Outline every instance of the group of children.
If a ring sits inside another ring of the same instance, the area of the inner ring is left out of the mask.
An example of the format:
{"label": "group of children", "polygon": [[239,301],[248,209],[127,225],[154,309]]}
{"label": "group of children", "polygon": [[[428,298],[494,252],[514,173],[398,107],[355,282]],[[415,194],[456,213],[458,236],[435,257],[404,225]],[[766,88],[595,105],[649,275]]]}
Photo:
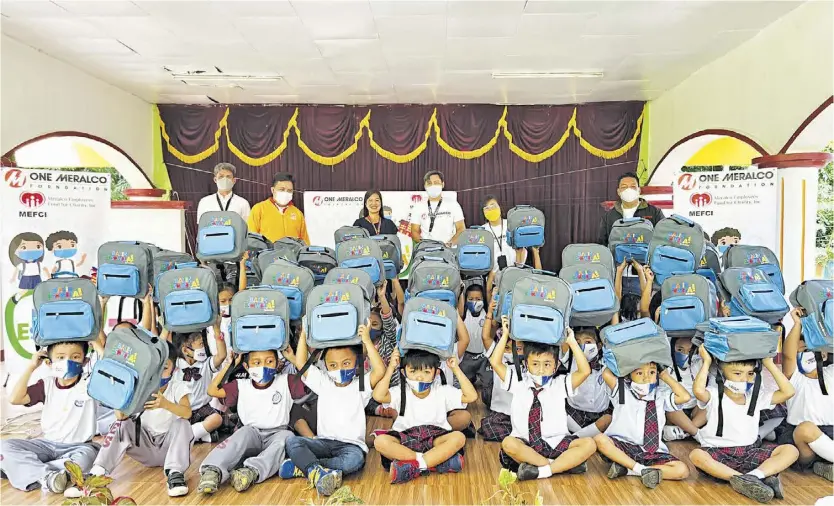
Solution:
{"label": "group of children", "polygon": [[[42,403],[42,439],[3,441],[0,470],[16,489],[31,490],[40,487],[72,498],[81,496],[62,466],[69,459],[94,476],[112,474],[125,453],[144,465],[163,468],[170,497],[189,493],[183,473],[190,467],[192,444],[217,440],[219,430],[234,425],[234,431],[212,449],[200,465],[199,493],[212,494],[228,480],[239,493],[278,474],[284,480],[303,476],[324,496],[340,488],[343,477],[361,470],[368,455],[366,415],[394,418],[391,430],[374,432],[373,444],[394,483],[403,483],[429,473],[462,472],[466,439],[475,436],[467,406],[481,398],[488,408],[477,431],[484,440],[500,442],[500,466],[516,471],[520,480],[547,478],[558,473],[586,473],[586,461],[597,451],[610,463],[608,478],[635,476],[649,489],[666,480],[685,480],[690,468],[670,453],[664,441],[693,437],[701,446],[688,456],[697,469],[729,483],[735,491],[762,502],[784,496],[778,474],[792,465],[832,480],[834,404],[822,387],[833,393],[831,357],[823,352],[824,368],[818,370],[814,353],[806,352],[799,322],[801,310],[791,312],[794,324],[782,347],[782,370],[769,358],[761,362],[778,389],[751,392],[759,367],[756,361],[720,363],[686,337],[674,340],[675,366],[669,370],[648,362],[621,380],[601,365],[603,347],[597,327],[568,328],[561,347],[511,341],[507,317],[496,320],[491,278],[485,287],[474,283],[460,298],[455,355],[444,362],[429,352],[411,351],[399,356],[396,333],[404,299],[399,282],[384,283],[378,290],[370,320],[359,327],[363,346],[327,348],[316,365],[305,368],[309,353],[302,328],[295,328],[294,345],[282,351],[258,351],[235,356],[225,349],[230,327],[228,306],[236,287],[224,285],[219,289],[220,317],[207,331],[162,336],[172,344],[158,390],[137,417],[119,413],[100,443],[95,442],[97,405],[87,394],[88,343],[59,342],[37,352],[10,395],[12,404],[31,406]],[[651,269],[639,273],[644,294],[614,319],[648,316],[658,320],[659,296],[651,296]],[[772,443],[759,436],[761,415],[785,403],[787,414]],[[158,328],[151,300],[141,325],[154,334]],[[51,377],[29,385],[32,374],[42,363],[49,366]],[[106,335],[90,343],[100,355]]]}

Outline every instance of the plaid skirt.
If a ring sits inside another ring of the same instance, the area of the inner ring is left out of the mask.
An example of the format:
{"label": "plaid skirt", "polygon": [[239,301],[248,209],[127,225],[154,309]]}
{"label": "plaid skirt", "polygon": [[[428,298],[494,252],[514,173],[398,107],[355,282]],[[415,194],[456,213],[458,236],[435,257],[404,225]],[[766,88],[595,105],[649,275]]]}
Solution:
{"label": "plaid skirt", "polygon": [[[401,444],[407,448],[417,453],[424,453],[433,448],[435,439],[451,432],[451,431],[435,426],[427,425],[422,425],[409,428],[402,432],[394,431],[388,431],[384,434],[395,438],[399,438]],[[392,461],[380,453],[382,467],[388,471]]]}
{"label": "plaid skirt", "polygon": [[760,418],[759,425],[768,420],[778,418],[787,418],[787,410],[785,404],[780,404],[769,410],[762,410],[760,413]]}
{"label": "plaid skirt", "polygon": [[478,431],[485,441],[495,441],[499,442],[510,435],[512,428],[511,419],[509,415],[500,412],[490,411],[488,415],[481,420],[481,424]]}
{"label": "plaid skirt", "polygon": [[195,410],[192,410],[192,414],[188,422],[192,425],[196,423],[201,422],[210,416],[214,414],[219,412],[208,403],[203,406]]}
{"label": "plaid skirt", "polygon": [[571,406],[566,400],[565,404],[566,414],[572,418],[579,426],[583,428],[595,422],[605,414],[613,414],[613,405],[609,404],[609,407],[604,411],[599,413],[583,411]]}
{"label": "plaid skirt", "polygon": [[716,461],[727,466],[740,473],[747,473],[756,469],[771,456],[774,450],[777,446],[770,443],[763,443],[758,439],[753,445],[736,447],[710,448],[705,448],[705,451]]}
{"label": "plaid skirt", "polygon": [[[534,446],[529,444],[528,440],[521,440],[527,445],[534,449],[540,455],[551,460],[557,458],[568,449],[571,443],[579,437],[572,435],[565,435],[556,447],[551,447],[542,439],[538,445]],[[501,449],[499,452],[499,461],[501,466],[516,473],[520,464],[513,459]]]}
{"label": "plaid skirt", "polygon": [[636,462],[644,466],[651,466],[660,465],[680,460],[671,454],[662,452],[646,452],[641,446],[623,441],[614,437],[609,438],[615,446]]}

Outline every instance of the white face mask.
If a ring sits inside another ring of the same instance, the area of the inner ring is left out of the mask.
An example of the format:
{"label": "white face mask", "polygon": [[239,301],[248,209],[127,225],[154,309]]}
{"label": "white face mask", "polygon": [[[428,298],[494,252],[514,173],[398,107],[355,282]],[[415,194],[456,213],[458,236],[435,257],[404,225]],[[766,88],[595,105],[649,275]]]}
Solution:
{"label": "white face mask", "polygon": [[623,202],[630,203],[634,202],[639,199],[640,193],[639,189],[628,188],[623,190],[619,193],[620,197]]}
{"label": "white face mask", "polygon": [[234,185],[234,180],[227,178],[222,178],[215,180],[215,181],[219,191],[228,191],[232,189]]}
{"label": "white face mask", "polygon": [[440,185],[430,185],[425,187],[425,189],[427,193],[430,198],[436,198],[440,196],[442,192],[442,186]]}
{"label": "white face mask", "polygon": [[806,351],[798,354],[798,358],[797,362],[799,370],[802,374],[806,374],[810,373],[816,369],[816,359],[814,353]]}
{"label": "white face mask", "polygon": [[630,387],[633,393],[640,398],[648,396],[656,387],[656,383],[649,383],[647,384],[643,383],[639,383],[632,381]]}
{"label": "white face mask", "polygon": [[594,343],[589,343],[582,346],[583,353],[588,361],[590,361],[597,357],[598,353],[598,346]]}
{"label": "white face mask", "polygon": [[273,197],[277,204],[282,207],[288,205],[292,198],[292,191],[274,190],[273,193]]}
{"label": "white face mask", "polygon": [[417,380],[406,379],[407,384],[411,389],[415,393],[421,393],[426,391],[430,389],[432,385],[432,382],[421,382]]}
{"label": "white face mask", "polygon": [[746,382],[730,381],[724,380],[724,386],[728,389],[735,394],[745,394],[749,388],[752,384]]}
{"label": "white face mask", "polygon": [[552,376],[535,375],[528,372],[527,375],[534,384],[539,387],[542,387],[548,384],[552,378]]}
{"label": "white face mask", "polygon": [[219,306],[221,316],[224,317],[229,317],[230,315],[230,306],[228,305],[223,305]]}
{"label": "white face mask", "polygon": [[199,348],[201,349],[197,349],[193,350],[193,357],[196,362],[203,362],[208,358],[206,350],[203,348]]}
{"label": "white face mask", "polygon": [[503,361],[505,364],[509,364],[513,363],[513,354],[511,353],[504,353],[503,356]]}

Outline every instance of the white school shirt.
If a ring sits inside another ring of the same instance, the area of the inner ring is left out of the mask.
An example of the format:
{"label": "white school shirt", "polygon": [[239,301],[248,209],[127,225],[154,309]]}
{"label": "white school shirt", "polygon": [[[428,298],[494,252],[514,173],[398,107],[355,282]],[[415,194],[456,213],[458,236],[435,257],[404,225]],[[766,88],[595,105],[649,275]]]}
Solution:
{"label": "white school shirt", "polygon": [[[420,225],[422,239],[430,239],[439,241],[445,243],[450,241],[456,232],[455,222],[464,221],[464,214],[459,204],[455,201],[448,197],[445,197],[439,202],[440,206],[438,210],[438,202],[429,202],[427,199],[414,206],[411,213],[411,225]],[[429,205],[431,210],[436,212],[434,226],[430,232],[431,219],[429,211]]]}
{"label": "white school shirt", "polygon": [[786,402],[788,414],[787,423],[795,426],[805,421],[809,421],[818,426],[825,425],[834,425],[834,376],[834,365],[829,365],[823,368],[823,378],[829,395],[823,395],[817,379],[809,378],[796,369],[790,379],[791,384],[795,387],[795,395]]}
{"label": "white school shirt", "polygon": [[[426,425],[435,426],[447,430],[452,430],[447,420],[447,413],[453,410],[466,408],[461,402],[462,392],[458,389],[450,385],[440,385],[436,383],[431,388],[428,395],[424,398],[418,398],[406,384],[406,404],[404,414],[396,418],[392,426],[392,430],[401,432],[414,427]],[[399,413],[401,405],[401,391],[399,386],[388,390],[391,396],[390,406]]]}
{"label": "white school shirt", "polygon": [[41,426],[44,439],[58,443],[85,443],[91,440],[96,433],[96,403],[87,393],[88,378],[80,378],[74,385],[67,387],[59,386],[55,378],[49,377],[27,387],[27,393],[30,397],[30,403],[26,406],[33,406],[42,401]]}
{"label": "white school shirt", "polygon": [[335,440],[359,446],[365,453],[369,452],[365,442],[366,426],[365,407],[372,397],[372,391],[369,374],[364,375],[364,392],[359,389],[360,384],[358,376],[349,384],[343,387],[337,386],[331,378],[317,367],[313,366],[308,369],[306,375],[302,380],[307,387],[318,395],[318,404],[317,438]]}
{"label": "white school shirt", "polygon": [[[494,238],[493,242],[494,260],[493,271],[496,272],[499,270],[498,257],[504,255],[506,258],[508,266],[512,266],[516,261],[516,250],[509,245],[506,239],[507,225],[507,220],[503,218],[500,227],[494,227],[487,221],[483,226]],[[526,247],[523,251],[522,263],[526,262],[527,254]]]}
{"label": "white school shirt", "polygon": [[[232,192],[224,198],[217,192],[202,198],[198,203],[197,214],[197,221],[205,212],[214,211],[222,211],[226,210],[236,212],[246,221],[251,211],[249,202],[244,198]],[[218,198],[223,207],[218,206]]]}
{"label": "white school shirt", "polygon": [[[677,407],[674,411],[694,408],[697,404],[697,399],[695,398],[693,390],[694,380],[703,364],[702,358],[694,354],[687,369],[678,369],[681,377],[680,383],[687,391],[691,397],[690,401]],[[661,381],[659,387],[663,391],[671,391],[670,387],[665,383]],[[714,381],[714,374],[710,374],[708,381]],[[675,377],[673,371],[671,374]]]}
{"label": "white school shirt", "polygon": [[486,313],[486,304],[479,315],[475,316],[467,309],[465,307],[465,316],[463,320],[469,334],[470,340],[465,352],[476,354],[480,354],[484,353],[482,334],[483,327],[485,323]]}
{"label": "white school shirt", "polygon": [[266,430],[289,425],[290,417],[290,411],[293,405],[293,401],[289,387],[287,373],[280,373],[266,388],[259,388],[249,379],[239,379],[235,380],[237,387],[237,409],[241,424],[259,429]]}
{"label": "white school shirt", "polygon": [[22,262],[19,267],[22,266],[21,273],[21,277],[30,276],[40,276],[41,272],[40,267],[40,262]]}
{"label": "white school shirt", "polygon": [[718,389],[714,386],[708,386],[707,390],[711,398],[707,404],[698,401],[698,407],[707,411],[707,424],[699,430],[701,447],[733,447],[748,446],[754,444],[758,437],[758,430],[761,411],[775,408],[772,402],[773,392],[761,388],[753,416],[747,415],[751,394],[745,395],[745,405],[738,405],[725,394],[722,402],[723,412],[723,437],[716,437],[716,432],[718,421]]}
{"label": "white school shirt", "polygon": [[610,393],[610,400],[614,406],[611,423],[604,433],[610,437],[615,437],[623,441],[640,446],[644,445],[646,408],[649,400],[655,400],[655,408],[657,415],[659,452],[668,453],[668,449],[662,439],[662,430],[666,423],[666,411],[674,411],[679,409],[674,402],[674,393],[670,390],[665,390],[657,388],[648,396],[639,400],[627,385],[624,397],[624,404],[619,404],[619,384]]}
{"label": "white school shirt", "polygon": [[[192,409],[197,409],[201,408],[210,402],[211,398],[207,394],[208,387],[213,378],[213,376],[218,370],[213,367],[213,357],[208,357],[204,362],[196,362],[191,366],[183,358],[178,358],[171,382],[186,383],[190,389],[190,400]],[[197,368],[201,377],[199,380],[184,381],[184,368]]]}
{"label": "white school shirt", "polygon": [[57,269],[56,272],[75,272],[75,265],[73,259],[59,259],[56,261],[56,265]]}
{"label": "white school shirt", "polygon": [[[566,399],[574,395],[573,389],[569,375],[560,375],[547,383],[538,395],[542,410],[541,430],[542,438],[551,448],[555,448],[569,432],[567,426],[567,417],[565,409]],[[512,399],[510,413],[512,429],[511,436],[527,441],[529,437],[529,415],[534,399],[533,392],[534,384],[526,376],[522,382],[515,378],[515,368],[508,368],[502,386],[512,394]]]}
{"label": "white school shirt", "polygon": [[[141,416],[141,422],[143,427],[153,434],[164,434],[168,432],[172,423],[178,416],[165,409],[159,408],[144,411]],[[163,393],[163,397],[172,403],[178,404],[182,397],[190,394],[190,389],[187,383],[180,382],[176,382],[172,379]]]}
{"label": "white school shirt", "polygon": [[[572,407],[578,410],[593,413],[601,413],[608,409],[610,403],[609,394],[609,390],[602,377],[602,369],[598,370],[591,370],[590,374],[575,391],[574,395],[566,400]],[[571,374],[577,370],[577,364],[575,358],[571,364]],[[603,353],[600,349],[599,353]]]}
{"label": "white school shirt", "polygon": [[[493,376],[493,380],[491,404],[489,407],[490,411],[500,412],[509,416],[511,413],[512,393],[502,387],[502,382],[497,373],[490,366]],[[511,359],[507,360],[502,356],[502,361],[507,368],[507,374],[515,373],[515,369]],[[497,344],[495,341],[484,355],[489,359]],[[522,375],[526,368],[522,365]]]}

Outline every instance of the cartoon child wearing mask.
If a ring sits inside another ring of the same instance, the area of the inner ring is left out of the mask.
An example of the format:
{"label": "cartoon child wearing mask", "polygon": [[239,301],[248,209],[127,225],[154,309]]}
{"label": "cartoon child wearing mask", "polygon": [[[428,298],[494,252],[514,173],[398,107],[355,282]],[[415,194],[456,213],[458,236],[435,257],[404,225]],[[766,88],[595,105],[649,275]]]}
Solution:
{"label": "cartoon child wearing mask", "polygon": [[14,275],[9,282],[13,283],[17,278],[19,292],[12,298],[12,302],[16,304],[27,291],[32,290],[42,281],[41,272],[41,265],[44,254],[44,242],[40,235],[30,232],[24,232],[14,237],[9,245],[9,259],[15,267]]}
{"label": "cartoon child wearing mask", "polygon": [[55,265],[50,272],[53,276],[56,272],[66,272],[77,273],[76,268],[82,266],[85,262],[87,257],[86,253],[82,254],[79,262],[77,264],[73,259],[77,253],[77,244],[78,240],[75,233],[68,231],[58,231],[49,235],[46,240],[46,249],[53,253],[57,260]]}
{"label": "cartoon child wearing mask", "polygon": [[712,234],[711,241],[718,249],[721,255],[732,245],[735,245],[741,243],[741,234],[739,230],[731,227],[726,227],[718,230]]}

